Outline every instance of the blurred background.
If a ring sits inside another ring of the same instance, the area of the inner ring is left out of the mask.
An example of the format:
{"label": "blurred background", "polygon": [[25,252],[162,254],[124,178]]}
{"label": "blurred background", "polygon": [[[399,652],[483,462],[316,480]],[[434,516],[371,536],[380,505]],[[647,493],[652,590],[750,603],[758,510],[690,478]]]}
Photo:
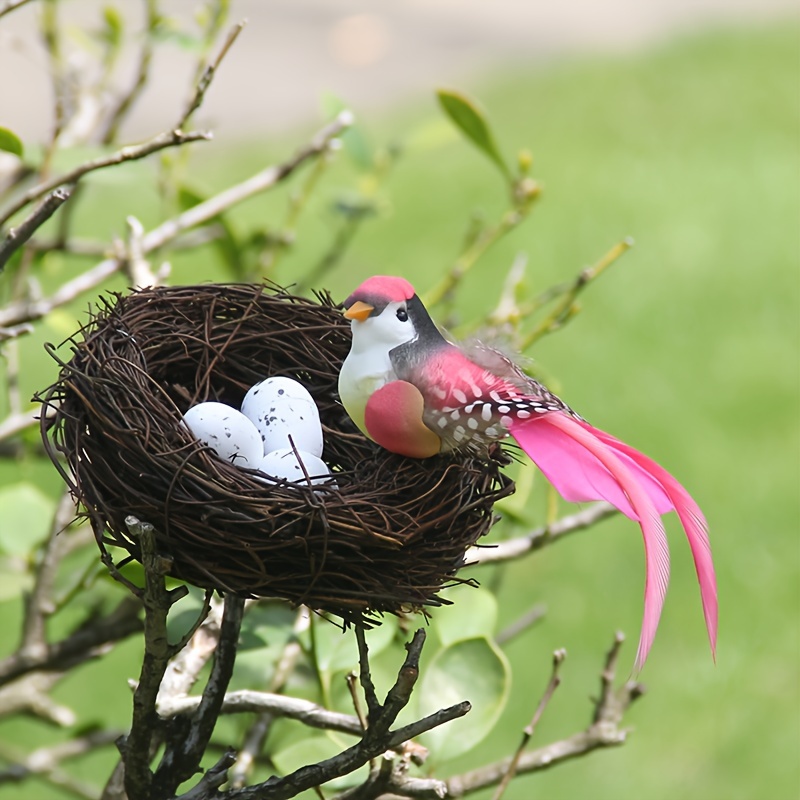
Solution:
{"label": "blurred background", "polygon": [[[501,218],[509,202],[494,167],[457,133],[435,104],[435,89],[452,86],[479,100],[510,163],[527,147],[543,192],[529,219],[497,243],[464,278],[447,322],[468,332],[495,310],[510,264],[524,256],[529,293],[570,279],[628,235],[637,245],[585,292],[581,313],[558,335],[543,338],[529,354],[552,386],[583,416],[657,459],[688,487],[708,516],[718,572],[721,614],[717,664],[709,656],[693,567],[678,525],[669,525],[675,566],[660,631],[642,678],[650,690],[626,717],[634,732],[626,744],[515,782],[507,798],[776,798],[800,797],[800,89],[800,28],[796,3],[779,0],[715,0],[539,4],[520,0],[357,3],[335,0],[231,0],[230,19],[249,22],[220,69],[195,122],[214,131],[214,140],[174,158],[186,193],[200,199],[286,157],[340,107],[354,110],[357,134],[319,181],[300,219],[287,222],[288,188],[255,198],[232,211],[227,222],[236,237],[253,242],[246,264],[233,267],[208,248],[171,256],[173,282],[249,279],[266,271],[282,284],[305,280],[342,298],[364,278],[378,272],[405,275],[421,290],[430,289],[461,251],[471,223]],[[454,773],[511,753],[546,683],[553,649],[568,648],[562,685],[535,734],[534,747],[585,726],[602,656],[617,628],[628,633],[627,662],[631,664],[641,613],[643,566],[638,530],[624,519],[612,519],[496,574],[475,573],[499,594],[501,629],[538,602],[547,604],[546,619],[506,646],[514,671],[512,701],[480,750],[438,771]],[[50,136],[53,108],[46,55],[37,31],[37,1],[0,20],[0,125],[12,128],[32,152]],[[172,125],[194,77],[191,41],[194,0],[172,0],[163,9],[177,21],[154,57],[153,78],[122,131],[125,141],[146,138]],[[31,543],[41,538],[61,486],[50,464],[25,448],[0,461],[0,547],[10,576],[24,549],[15,538],[22,528]],[[105,240],[122,233],[129,213],[150,229],[169,207],[158,187],[156,165],[141,163],[94,176],[74,222],[78,231]],[[138,667],[139,650],[131,641],[114,652],[110,666],[88,665],[59,686],[56,692],[96,721],[123,726],[130,712],[126,681]],[[41,345],[73,333],[91,297],[45,317],[35,334],[19,341],[20,395],[27,398],[53,381],[56,369]],[[77,74],[89,66],[86,41],[107,4],[74,0],[58,4],[70,32],[68,63]],[[23,583],[9,577],[0,593],[0,649],[9,653],[17,643]],[[20,721],[0,724],[0,741],[35,744],[40,727]],[[55,286],[82,265],[54,256],[42,264],[42,284]],[[512,505],[502,535],[519,534],[542,520]],[[117,4],[129,31],[143,26],[139,4]],[[290,235],[278,259],[265,243],[265,230]],[[134,60],[133,46],[119,55],[123,84]],[[42,784],[42,798],[68,796]],[[0,419],[10,412],[3,391]]]}

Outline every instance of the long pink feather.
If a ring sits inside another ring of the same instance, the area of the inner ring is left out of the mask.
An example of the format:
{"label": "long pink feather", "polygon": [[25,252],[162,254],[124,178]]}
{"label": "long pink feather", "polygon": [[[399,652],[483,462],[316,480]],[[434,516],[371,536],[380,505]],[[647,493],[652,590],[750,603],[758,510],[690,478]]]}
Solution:
{"label": "long pink feather", "polygon": [[659,515],[673,507],[672,487],[665,487],[645,462],[634,457],[632,449],[623,449],[604,440],[595,429],[559,412],[554,412],[511,424],[510,433],[565,499],[573,501],[606,500],[640,524],[644,540],[646,569],[643,622],[635,663],[637,670],[643,666],[654,639],[660,617],[669,580],[669,552],[665,531]]}
{"label": "long pink feather", "polygon": [[686,534],[692,554],[700,588],[703,611],[713,657],[715,657],[718,625],[718,605],[716,580],[706,520],[701,510],[685,488],[665,469],[656,462],[628,445],[603,431],[581,422],[584,427],[618,453],[629,457],[651,476],[658,481],[669,498],[672,509],[676,511]]}

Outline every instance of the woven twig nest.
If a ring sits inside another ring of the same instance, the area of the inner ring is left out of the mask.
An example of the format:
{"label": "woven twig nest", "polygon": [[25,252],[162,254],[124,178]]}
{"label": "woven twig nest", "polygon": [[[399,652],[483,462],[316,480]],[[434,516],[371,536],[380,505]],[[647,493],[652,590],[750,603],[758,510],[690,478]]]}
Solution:
{"label": "woven twig nest", "polygon": [[[364,621],[370,615],[440,604],[439,590],[455,580],[467,549],[492,526],[494,502],[514,488],[499,470],[506,458],[499,448],[484,459],[461,453],[418,461],[391,454],[364,437],[345,414],[336,394],[338,371],[351,343],[347,325],[327,295],[312,301],[258,285],[205,285],[144,290],[105,298],[90,322],[69,341],[69,361],[52,352],[61,365],[59,379],[40,399],[54,411],[42,427],[47,451],[90,519],[100,548],[108,559],[107,544],[123,547],[136,560],[140,552],[124,521],[130,514],[155,526],[160,550],[172,561],[172,575],[197,586],[245,596],[277,597],[337,614],[347,621]],[[336,487],[265,483],[254,473],[219,459],[179,425],[183,412],[200,401],[215,400],[238,407],[248,387],[274,374],[289,376],[305,384],[319,408],[325,439],[324,459],[335,472]]]}

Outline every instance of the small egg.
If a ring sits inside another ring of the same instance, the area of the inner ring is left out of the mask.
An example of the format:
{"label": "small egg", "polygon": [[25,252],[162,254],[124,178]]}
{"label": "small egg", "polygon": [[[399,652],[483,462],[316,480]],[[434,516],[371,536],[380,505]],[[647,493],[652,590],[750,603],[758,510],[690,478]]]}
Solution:
{"label": "small egg", "polygon": [[298,381],[282,376],[268,378],[252,387],[247,393],[241,405],[241,412],[254,423],[260,433],[264,454],[294,445],[298,450],[321,456],[323,449],[323,436],[318,409],[311,395]]}
{"label": "small egg", "polygon": [[255,425],[243,414],[234,408],[218,402],[204,402],[190,408],[183,417],[183,422],[197,439],[210,448],[221,458],[241,467],[255,469],[263,456],[261,437]]}
{"label": "small egg", "polygon": [[[284,479],[291,482],[299,482],[306,483],[306,472],[312,484],[327,483],[333,479],[328,467],[319,457],[312,453],[300,451],[296,453],[290,448],[283,448],[269,453],[265,455],[258,466],[259,470],[266,475],[276,479]],[[298,460],[298,455],[302,465]]]}

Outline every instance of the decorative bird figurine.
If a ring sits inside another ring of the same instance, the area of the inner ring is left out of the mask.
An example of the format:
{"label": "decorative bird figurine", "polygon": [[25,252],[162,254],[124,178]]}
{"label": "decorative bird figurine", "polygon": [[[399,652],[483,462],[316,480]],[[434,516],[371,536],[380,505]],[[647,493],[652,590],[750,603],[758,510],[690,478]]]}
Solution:
{"label": "decorative bird figurine", "polygon": [[352,345],[339,374],[339,393],[344,407],[357,426],[381,447],[404,456],[422,459],[459,449],[484,450],[492,443],[511,435],[567,501],[606,500],[641,526],[645,548],[646,570],[643,623],[636,658],[637,669],[642,667],[653,642],[666,593],[669,576],[669,551],[661,515],[675,509],[687,536],[698,576],[706,625],[713,655],[717,643],[717,589],[706,521],[697,504],[679,482],[661,466],[633,448],[589,424],[540,383],[525,374],[509,357],[487,346],[476,345],[467,351],[447,340],[433,322],[411,284],[400,277],[375,276],[365,281],[344,301],[345,317],[351,321]]}

